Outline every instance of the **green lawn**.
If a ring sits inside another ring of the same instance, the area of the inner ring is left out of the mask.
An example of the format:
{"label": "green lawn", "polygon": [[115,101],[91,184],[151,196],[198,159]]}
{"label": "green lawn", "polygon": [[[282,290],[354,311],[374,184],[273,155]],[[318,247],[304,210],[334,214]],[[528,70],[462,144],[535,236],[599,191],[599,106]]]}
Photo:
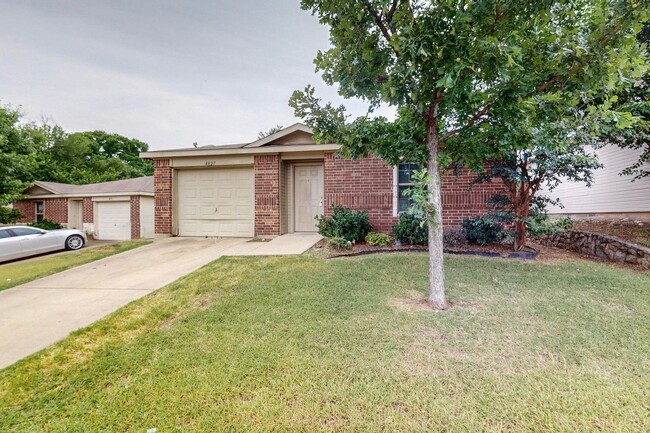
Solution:
{"label": "green lawn", "polygon": [[6,264],[0,264],[0,291],[22,284],[77,266],[151,243],[151,240],[146,240],[142,239],[123,242],[116,244],[83,249],[79,251],[40,257],[35,259],[19,261]]}
{"label": "green lawn", "polygon": [[445,431],[449,432],[510,431],[650,431],[650,279],[648,275],[586,261],[552,264],[459,257],[446,257],[449,295],[456,305],[445,313],[430,312],[419,303],[426,285],[426,256],[410,254],[328,260],[306,257],[224,258],[128,306],[49,349],[0,372],[0,432],[143,432],[156,427],[158,432],[321,431]]}

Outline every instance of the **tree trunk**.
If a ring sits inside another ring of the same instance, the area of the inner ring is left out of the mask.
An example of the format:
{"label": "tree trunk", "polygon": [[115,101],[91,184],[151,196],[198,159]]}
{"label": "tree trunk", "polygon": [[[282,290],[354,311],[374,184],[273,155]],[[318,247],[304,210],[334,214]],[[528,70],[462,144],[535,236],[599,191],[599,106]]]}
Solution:
{"label": "tree trunk", "polygon": [[527,229],[526,222],[530,214],[530,201],[533,199],[526,195],[522,188],[513,199],[515,223],[514,251],[518,251],[522,250],[526,242]]}
{"label": "tree trunk", "polygon": [[526,240],[526,224],[525,220],[518,218],[515,224],[515,228],[514,251],[520,251],[524,247]]}
{"label": "tree trunk", "polygon": [[441,185],[441,175],[438,163],[438,158],[439,140],[437,128],[437,117],[434,120],[429,123],[429,132],[427,135],[427,148],[429,152],[429,158],[427,171],[429,176],[428,189],[428,200],[435,210],[435,215],[432,222],[429,218],[428,230],[429,268],[429,281],[428,302],[431,307],[438,310],[444,310],[450,306],[446,298],[443,261],[443,237],[442,214]]}

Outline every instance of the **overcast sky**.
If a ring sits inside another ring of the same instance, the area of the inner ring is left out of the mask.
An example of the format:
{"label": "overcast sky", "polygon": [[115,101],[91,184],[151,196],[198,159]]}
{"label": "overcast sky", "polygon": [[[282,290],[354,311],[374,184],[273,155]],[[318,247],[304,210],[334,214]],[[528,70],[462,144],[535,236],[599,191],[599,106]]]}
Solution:
{"label": "overcast sky", "polygon": [[[246,142],[255,139],[260,130],[267,130],[277,124],[288,126],[297,121],[287,103],[292,91],[311,83],[323,99],[343,102],[332,88],[328,88],[314,71],[313,59],[317,51],[328,47],[328,32],[310,13],[300,9],[298,0],[195,0],[191,1],[153,0],[0,0],[0,104],[20,105],[30,121],[48,117],[68,131],[103,130],[144,140],[153,149],[186,147],[197,141],[200,145]],[[346,103],[356,115],[365,112],[363,103]]]}

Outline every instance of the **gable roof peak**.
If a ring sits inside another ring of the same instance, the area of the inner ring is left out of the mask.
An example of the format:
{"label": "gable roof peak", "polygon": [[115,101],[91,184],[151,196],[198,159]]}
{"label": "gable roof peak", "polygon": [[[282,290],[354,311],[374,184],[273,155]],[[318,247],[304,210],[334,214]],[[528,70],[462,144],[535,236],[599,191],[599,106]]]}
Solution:
{"label": "gable roof peak", "polygon": [[260,147],[278,140],[291,134],[298,132],[302,132],[310,135],[314,135],[312,129],[306,125],[298,122],[288,127],[281,129],[281,130],[262,138],[247,144],[242,147],[249,148]]}

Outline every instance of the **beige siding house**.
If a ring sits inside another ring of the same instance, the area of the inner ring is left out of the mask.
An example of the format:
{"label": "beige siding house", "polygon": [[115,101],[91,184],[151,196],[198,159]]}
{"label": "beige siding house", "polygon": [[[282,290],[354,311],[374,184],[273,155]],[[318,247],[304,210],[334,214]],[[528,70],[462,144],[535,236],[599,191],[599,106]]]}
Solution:
{"label": "beige siding house", "polygon": [[564,182],[551,192],[545,192],[551,199],[559,198],[564,208],[557,206],[550,206],[548,210],[550,214],[560,216],[570,216],[574,218],[596,218],[609,219],[628,218],[637,220],[650,221],[650,177],[632,182],[632,176],[620,176],[621,171],[637,160],[642,152],[638,150],[622,149],[615,146],[607,146],[595,151],[603,167],[594,172],[594,181],[590,189],[584,183]]}

